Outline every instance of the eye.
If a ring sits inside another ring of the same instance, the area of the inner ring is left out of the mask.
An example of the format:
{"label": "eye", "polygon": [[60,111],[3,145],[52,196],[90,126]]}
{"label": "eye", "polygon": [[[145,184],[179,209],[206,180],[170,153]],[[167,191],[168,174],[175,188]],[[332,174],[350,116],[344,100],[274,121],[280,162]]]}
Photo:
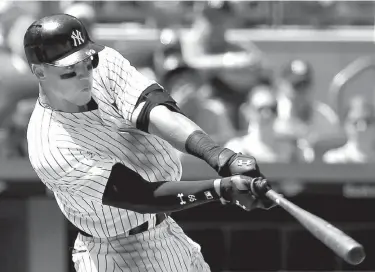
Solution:
{"label": "eye", "polygon": [[77,75],[76,72],[69,72],[71,73],[67,73],[60,75],[61,80],[62,79],[67,79],[75,77]]}

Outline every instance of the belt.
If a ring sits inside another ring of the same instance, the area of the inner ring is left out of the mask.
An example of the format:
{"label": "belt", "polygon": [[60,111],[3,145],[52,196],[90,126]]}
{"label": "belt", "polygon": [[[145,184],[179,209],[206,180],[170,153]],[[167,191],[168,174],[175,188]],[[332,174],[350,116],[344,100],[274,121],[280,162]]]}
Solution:
{"label": "belt", "polygon": [[[130,235],[134,235],[148,230],[149,228],[149,221],[146,221],[140,225],[130,230],[129,230],[128,234]],[[159,213],[161,214],[156,214],[156,219],[155,226],[159,225],[161,223],[167,218],[167,214],[163,213]],[[79,229],[78,232],[82,235],[88,237],[93,237],[93,236]]]}

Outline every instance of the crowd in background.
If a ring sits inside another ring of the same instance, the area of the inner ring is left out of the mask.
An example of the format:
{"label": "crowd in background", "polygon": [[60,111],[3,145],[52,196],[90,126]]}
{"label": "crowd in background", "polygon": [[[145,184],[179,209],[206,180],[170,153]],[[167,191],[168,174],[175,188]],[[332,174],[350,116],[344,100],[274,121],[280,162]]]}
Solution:
{"label": "crowd in background", "polygon": [[[235,23],[245,26],[251,25],[242,8],[227,1],[217,1],[203,2],[195,6],[193,2],[177,1],[172,5],[161,2],[157,4],[129,1],[123,4],[128,12],[122,16],[133,16],[132,21],[137,21],[136,17],[148,19],[141,23],[153,25],[166,29],[160,32],[160,47],[155,50],[150,64],[137,67],[144,74],[155,79],[169,91],[184,113],[194,121],[218,142],[237,152],[253,155],[261,162],[302,162],[323,161],[329,163],[363,163],[375,161],[375,107],[362,97],[355,97],[347,107],[344,122],[340,121],[335,111],[326,103],[315,100],[313,95],[314,83],[320,79],[314,76],[314,69],[307,60],[291,58],[280,70],[273,69],[272,62],[255,44],[240,45],[228,41],[225,37],[225,31],[234,24],[234,17],[242,18]],[[37,82],[31,74],[23,53],[22,41],[25,30],[38,15],[18,6],[11,4],[2,8],[0,24],[2,36],[0,76],[0,158],[12,158],[27,157],[26,134],[27,124],[39,92]],[[103,21],[103,14],[113,12],[113,16],[107,18],[115,18],[116,3],[101,1],[93,4],[76,2],[61,2],[58,11],[73,15],[82,20],[91,34],[95,23],[99,20]],[[182,26],[185,20],[190,20],[190,29],[188,34],[183,37],[168,24],[176,24],[177,19]],[[312,1],[320,4],[311,8],[316,11],[320,8],[333,9],[332,1]],[[181,5],[190,7],[195,12],[181,14]],[[166,10],[172,15],[163,21],[156,19],[165,17]],[[345,6],[334,6],[338,11],[345,12]],[[98,13],[98,8],[102,8],[102,12]]]}

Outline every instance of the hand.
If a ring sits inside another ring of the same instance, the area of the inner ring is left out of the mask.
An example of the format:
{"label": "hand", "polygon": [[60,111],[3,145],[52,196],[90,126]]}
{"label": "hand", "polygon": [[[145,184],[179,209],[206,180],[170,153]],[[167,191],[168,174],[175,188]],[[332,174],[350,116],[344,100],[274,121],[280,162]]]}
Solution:
{"label": "hand", "polygon": [[265,194],[271,187],[265,179],[261,178],[256,178],[254,179],[247,176],[237,175],[236,176],[224,178],[220,181],[219,194],[222,199],[222,203],[229,202],[238,206],[247,211],[250,211],[257,208],[264,209],[268,210],[276,205],[272,201],[265,197]]}
{"label": "hand", "polygon": [[223,162],[218,172],[219,175],[223,177],[227,177],[235,175],[243,175],[248,176],[252,178],[265,177],[261,173],[258,166],[255,158],[251,156],[240,154],[242,153],[235,153],[227,148],[220,156],[220,161]]}

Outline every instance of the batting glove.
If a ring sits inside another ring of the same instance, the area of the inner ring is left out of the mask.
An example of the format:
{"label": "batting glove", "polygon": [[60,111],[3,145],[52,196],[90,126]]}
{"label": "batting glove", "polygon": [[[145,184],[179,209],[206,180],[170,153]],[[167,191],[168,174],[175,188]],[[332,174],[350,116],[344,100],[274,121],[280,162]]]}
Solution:
{"label": "batting glove", "polygon": [[264,209],[268,210],[276,205],[264,196],[265,194],[271,187],[267,181],[262,178],[258,178],[254,179],[250,177],[241,175],[235,175],[237,176],[228,177],[221,179],[215,180],[215,188],[221,198],[222,204],[231,203],[236,205],[247,211],[250,211],[257,208]]}
{"label": "batting glove", "polygon": [[240,154],[242,153],[235,153],[227,149],[219,155],[220,166],[218,174],[223,177],[227,177],[235,175],[243,175],[248,176],[252,178],[265,177],[261,173],[258,166],[255,158],[251,156]]}

